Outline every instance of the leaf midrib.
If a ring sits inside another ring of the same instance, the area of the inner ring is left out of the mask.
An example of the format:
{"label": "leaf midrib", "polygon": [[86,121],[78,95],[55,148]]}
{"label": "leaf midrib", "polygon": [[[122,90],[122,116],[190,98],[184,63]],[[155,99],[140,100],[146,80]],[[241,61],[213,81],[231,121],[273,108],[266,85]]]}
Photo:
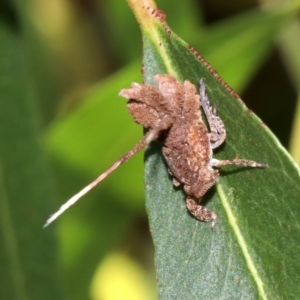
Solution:
{"label": "leaf midrib", "polygon": [[225,211],[228,218],[228,221],[232,229],[233,233],[236,238],[238,244],[244,257],[249,270],[252,277],[257,287],[259,295],[260,295],[261,299],[266,300],[268,299],[264,289],[263,282],[256,267],[254,262],[251,257],[250,253],[248,250],[248,246],[239,228],[237,223],[237,219],[234,214],[233,210],[231,209],[230,202],[221,184],[217,182],[216,187],[217,191],[220,198]]}

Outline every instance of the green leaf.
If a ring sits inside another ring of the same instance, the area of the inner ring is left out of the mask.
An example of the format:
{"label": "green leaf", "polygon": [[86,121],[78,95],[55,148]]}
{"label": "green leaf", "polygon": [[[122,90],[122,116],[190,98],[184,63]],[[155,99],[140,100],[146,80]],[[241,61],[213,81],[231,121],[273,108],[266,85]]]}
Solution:
{"label": "green leaf", "polygon": [[265,60],[274,44],[274,38],[285,24],[287,24],[297,11],[288,6],[283,7],[267,11],[263,11],[260,9],[253,10],[218,22],[200,31],[197,37],[193,37],[193,44],[200,50],[202,55],[206,58],[223,78],[237,91],[242,91],[252,77]]}
{"label": "green leaf", "polygon": [[0,28],[0,118],[1,122],[0,131],[0,242],[0,274],[1,282],[0,299],[62,299],[61,282],[61,271],[58,265],[57,247],[54,234],[54,227],[46,231],[42,229],[43,222],[49,211],[51,202],[57,196],[52,181],[46,160],[39,141],[39,133],[36,100],[33,96],[30,76],[25,66],[24,48],[22,43],[15,11],[9,7],[2,7],[1,13],[12,16],[10,22],[5,23],[1,19]]}
{"label": "green leaf", "polygon": [[160,299],[296,299],[300,292],[298,281],[300,270],[298,259],[300,233],[299,229],[300,209],[299,196],[300,198],[299,170],[287,152],[270,131],[242,102],[237,96],[200,56],[183,41],[168,29],[161,12],[157,11],[152,1],[128,1],[141,27],[144,44],[144,80],[153,84],[153,74],[166,73],[176,76],[180,80],[189,80],[198,86],[200,78],[204,78],[211,102],[217,106],[218,113],[224,122],[227,130],[227,142],[217,150],[215,155],[218,159],[245,158],[268,164],[269,168],[265,170],[230,167],[222,170],[217,185],[209,191],[201,201],[209,208],[216,212],[218,216],[216,231],[212,232],[209,225],[193,218],[187,211],[185,204],[185,196],[181,188],[174,188],[165,163],[161,155],[159,145],[151,145],[146,154],[146,170],[145,174],[146,202],[156,253],[156,265]]}

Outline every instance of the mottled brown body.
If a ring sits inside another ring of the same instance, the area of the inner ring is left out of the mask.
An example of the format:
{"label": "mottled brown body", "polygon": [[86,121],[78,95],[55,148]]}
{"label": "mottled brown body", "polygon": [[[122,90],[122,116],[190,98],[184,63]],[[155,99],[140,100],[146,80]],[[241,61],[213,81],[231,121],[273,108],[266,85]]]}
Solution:
{"label": "mottled brown body", "polygon": [[[187,195],[186,204],[189,211],[197,218],[203,221],[212,221],[212,228],[214,228],[217,217],[215,213],[199,204],[203,196],[217,181],[219,174],[217,168],[233,164],[261,168],[267,167],[266,165],[244,159],[218,160],[213,158],[213,149],[222,144],[226,137],[226,131],[223,122],[216,114],[216,109],[210,106],[209,99],[205,92],[204,80],[200,80],[200,93],[197,94],[196,87],[187,80],[182,83],[172,76],[160,74],[153,77],[158,86],[133,83],[131,88],[121,90],[120,95],[128,99],[128,110],[136,122],[148,130],[144,137],[129,151],[92,182],[71,198],[54,214],[47,221],[45,226],[49,225],[54,220],[123,163],[127,161],[137,152],[154,140],[159,140],[163,143],[162,152],[168,165],[170,173],[173,177],[173,183],[176,187],[182,184]],[[202,119],[200,107],[201,105],[209,126],[209,132]]]}
{"label": "mottled brown body", "polygon": [[[200,80],[200,97],[197,93],[195,86],[188,81],[180,82],[175,78],[169,75],[157,75],[153,78],[157,83],[157,87],[147,84],[139,85],[134,83],[131,89],[125,89],[120,92],[120,95],[129,99],[128,106],[129,111],[137,123],[141,124],[151,132],[155,127],[160,127],[161,122],[165,126],[159,130],[168,132],[159,136],[163,145],[162,149],[163,155],[168,165],[170,174],[173,176],[173,182],[175,186],[182,184],[187,196],[187,207],[192,214],[202,221],[212,221],[213,228],[217,217],[215,213],[200,205],[199,202],[208,189],[214,185],[220,173],[213,167],[221,167],[226,165],[233,164],[263,168],[267,165],[257,163],[253,161],[243,160],[238,159],[221,161],[213,159],[213,153],[212,149],[217,147],[226,139],[226,131],[222,120],[217,116],[214,108],[210,107],[208,98],[205,92],[205,84]],[[201,104],[210,127],[210,133],[207,128],[202,119],[200,108]]]}

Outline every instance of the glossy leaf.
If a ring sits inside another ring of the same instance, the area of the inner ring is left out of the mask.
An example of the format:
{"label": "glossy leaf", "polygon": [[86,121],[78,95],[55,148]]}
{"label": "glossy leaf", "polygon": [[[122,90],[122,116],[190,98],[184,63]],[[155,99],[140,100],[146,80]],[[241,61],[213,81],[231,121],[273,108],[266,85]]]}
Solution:
{"label": "glossy leaf", "polygon": [[185,208],[185,196],[181,188],[174,188],[165,163],[160,153],[160,145],[151,145],[146,154],[146,169],[145,178],[147,206],[156,252],[156,263],[160,299],[258,299],[295,299],[300,294],[298,280],[300,269],[298,261],[299,245],[300,193],[299,170],[287,152],[269,130],[242,102],[238,97],[218,76],[204,60],[183,41],[167,28],[162,12],[156,10],[153,1],[128,1],[141,27],[144,44],[144,80],[149,83],[153,83],[153,75],[160,73],[168,73],[174,75],[181,80],[187,79],[198,86],[200,78],[204,78],[211,102],[217,106],[219,116],[223,119],[228,133],[226,143],[217,150],[215,156],[220,159],[227,159],[237,157],[250,159],[269,164],[269,168],[265,170],[230,167],[223,170],[216,186],[210,190],[201,202],[218,214],[218,221],[216,231],[212,232],[209,225],[194,219]]}
{"label": "glossy leaf", "polygon": [[210,26],[199,31],[199,35],[197,39],[192,40],[193,44],[212,65],[223,78],[237,91],[242,91],[265,60],[274,45],[274,39],[285,25],[288,24],[297,11],[289,6],[285,6],[268,11],[264,11],[260,9],[253,10],[218,22]]}

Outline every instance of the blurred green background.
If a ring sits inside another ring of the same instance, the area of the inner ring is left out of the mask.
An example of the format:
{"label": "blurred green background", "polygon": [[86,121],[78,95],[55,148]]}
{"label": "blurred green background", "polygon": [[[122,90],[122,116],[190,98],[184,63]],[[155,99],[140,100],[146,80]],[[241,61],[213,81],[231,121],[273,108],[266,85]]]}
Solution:
{"label": "blurred green background", "polygon": [[[153,257],[154,253],[144,207],[143,192],[143,153],[139,154],[115,172],[47,229],[41,229],[49,214],[55,212],[61,204],[108,167],[134,145],[142,135],[142,128],[134,124],[126,109],[126,100],[118,97],[119,90],[134,81],[141,82],[142,39],[137,23],[125,0],[2,1],[0,3],[0,215],[1,222],[0,245],[0,299],[156,299],[156,289]],[[187,0],[183,1],[157,0],[157,5],[167,14],[167,21],[173,31],[198,50],[239,94],[249,107],[270,127],[299,163],[300,159],[299,133],[300,121],[299,88],[300,76],[300,50],[299,1],[209,0]]]}

